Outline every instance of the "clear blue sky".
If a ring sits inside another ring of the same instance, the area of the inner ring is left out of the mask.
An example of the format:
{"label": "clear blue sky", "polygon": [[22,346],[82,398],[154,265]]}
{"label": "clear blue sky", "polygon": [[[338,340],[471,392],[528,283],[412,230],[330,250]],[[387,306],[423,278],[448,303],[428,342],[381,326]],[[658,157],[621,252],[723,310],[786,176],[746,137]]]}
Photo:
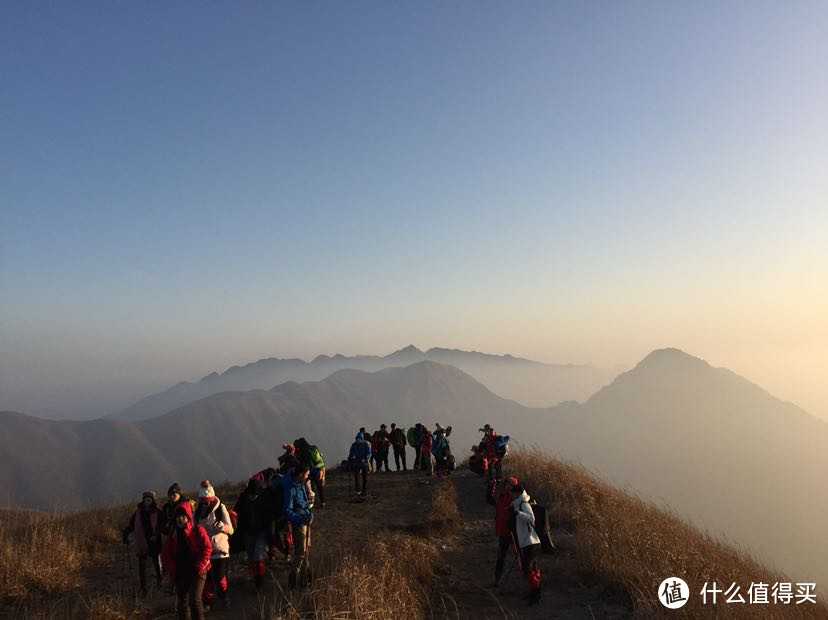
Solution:
{"label": "clear blue sky", "polygon": [[56,415],[60,408],[98,412],[173,382],[264,356],[387,352],[405,344],[457,346],[559,361],[630,364],[657,346],[677,346],[741,373],[815,412],[828,414],[828,396],[820,370],[828,366],[828,114],[828,4],[821,2],[523,2],[348,2],[304,3],[6,2],[0,8],[0,406]]}

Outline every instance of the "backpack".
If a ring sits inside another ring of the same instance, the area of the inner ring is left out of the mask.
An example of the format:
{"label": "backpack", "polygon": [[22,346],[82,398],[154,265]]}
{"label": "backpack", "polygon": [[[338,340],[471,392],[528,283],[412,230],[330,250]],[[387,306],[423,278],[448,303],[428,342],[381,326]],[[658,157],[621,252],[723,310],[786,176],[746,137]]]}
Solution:
{"label": "backpack", "polygon": [[315,468],[324,468],[325,466],[322,454],[316,445],[312,445],[309,450],[310,456],[311,465]]}
{"label": "backpack", "polygon": [[551,534],[551,527],[549,522],[548,511],[547,507],[539,504],[532,499],[529,503],[535,518],[535,530],[541,542],[541,547],[544,554],[554,554],[556,550]]}
{"label": "backpack", "polygon": [[225,505],[224,504],[225,510],[226,508],[234,533],[238,525],[238,516],[237,512],[233,509]]}
{"label": "backpack", "polygon": [[497,436],[495,440],[495,447],[497,456],[501,458],[505,457],[508,453],[508,443],[510,439],[510,436]]}
{"label": "backpack", "polygon": [[482,452],[475,452],[469,459],[468,466],[470,470],[480,476],[482,476],[486,474],[488,470],[488,460]]}

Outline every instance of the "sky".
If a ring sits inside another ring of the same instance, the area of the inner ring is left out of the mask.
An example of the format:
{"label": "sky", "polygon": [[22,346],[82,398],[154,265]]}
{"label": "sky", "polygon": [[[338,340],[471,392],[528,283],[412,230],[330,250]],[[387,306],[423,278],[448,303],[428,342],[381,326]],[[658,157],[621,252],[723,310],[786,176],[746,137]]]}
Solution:
{"label": "sky", "polygon": [[737,372],[817,416],[828,418],[828,65],[828,4],[821,2],[522,2],[305,2],[301,3],[7,2],[0,4],[0,408],[56,417],[101,415],[171,384],[266,356],[313,358],[318,353],[387,353],[410,343],[508,353],[545,361],[631,366],[653,349],[672,345]]}

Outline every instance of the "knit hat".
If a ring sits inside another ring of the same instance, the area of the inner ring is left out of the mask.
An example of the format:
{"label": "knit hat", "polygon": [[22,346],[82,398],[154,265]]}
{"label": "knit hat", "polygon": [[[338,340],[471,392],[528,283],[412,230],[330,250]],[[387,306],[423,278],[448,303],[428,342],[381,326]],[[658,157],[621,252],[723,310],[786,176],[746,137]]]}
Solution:
{"label": "knit hat", "polygon": [[214,490],[209,481],[205,479],[200,484],[199,493],[199,498],[210,498],[215,496]]}
{"label": "knit hat", "polygon": [[169,488],[167,492],[167,495],[172,495],[173,493],[177,493],[180,495],[182,494],[182,490],[179,484],[180,483],[174,482]]}
{"label": "knit hat", "polygon": [[294,454],[296,450],[295,446],[292,444],[282,444],[282,449],[289,453]]}
{"label": "knit hat", "polygon": [[513,476],[511,476],[506,479],[507,483],[508,482],[509,486],[514,487],[519,485],[519,481],[517,477]]}
{"label": "knit hat", "polygon": [[156,500],[156,494],[154,491],[148,490],[149,491],[145,491],[142,495],[142,501],[146,498],[150,497],[154,503]]}

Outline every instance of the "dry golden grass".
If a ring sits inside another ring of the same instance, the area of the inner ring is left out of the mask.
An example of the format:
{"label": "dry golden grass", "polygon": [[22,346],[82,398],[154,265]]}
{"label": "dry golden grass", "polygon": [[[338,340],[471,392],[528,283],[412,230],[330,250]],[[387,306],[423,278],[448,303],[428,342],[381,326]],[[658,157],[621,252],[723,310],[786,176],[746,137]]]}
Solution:
{"label": "dry golden grass", "polygon": [[461,519],[458,506],[458,499],[456,487],[450,478],[435,480],[431,503],[430,507],[425,519],[424,528],[425,533],[429,535],[443,535],[455,529],[460,523]]}
{"label": "dry golden grass", "polygon": [[[387,536],[382,536],[370,550],[357,553],[345,552],[335,569],[324,577],[316,579],[310,588],[289,598],[282,605],[270,611],[269,618],[313,618],[321,620],[350,619],[420,618],[428,615],[428,585],[437,556],[436,547],[412,535],[389,532]],[[400,557],[407,558],[403,564]]]}
{"label": "dry golden grass", "polygon": [[67,590],[78,585],[85,571],[105,561],[112,545],[119,537],[120,522],[125,520],[126,508],[118,507],[60,515],[32,511],[0,510],[0,598],[11,602]]}
{"label": "dry golden grass", "polygon": [[752,605],[724,604],[720,594],[718,605],[702,605],[700,591],[705,582],[715,582],[725,591],[733,582],[741,587],[740,593],[747,600],[747,588],[753,583],[792,582],[789,578],[772,572],[747,554],[712,538],[674,515],[640,499],[603,483],[580,468],[554,460],[536,452],[511,455],[507,462],[510,471],[525,484],[530,494],[548,502],[553,527],[563,527],[575,534],[577,556],[585,571],[604,583],[614,587],[627,597],[637,613],[643,616],[661,616],[666,610],[655,597],[658,586],[667,577],[680,577],[691,587],[691,597],[681,611],[687,616],[715,615],[724,618],[748,617],[777,618],[828,618],[828,608],[823,604]]}

